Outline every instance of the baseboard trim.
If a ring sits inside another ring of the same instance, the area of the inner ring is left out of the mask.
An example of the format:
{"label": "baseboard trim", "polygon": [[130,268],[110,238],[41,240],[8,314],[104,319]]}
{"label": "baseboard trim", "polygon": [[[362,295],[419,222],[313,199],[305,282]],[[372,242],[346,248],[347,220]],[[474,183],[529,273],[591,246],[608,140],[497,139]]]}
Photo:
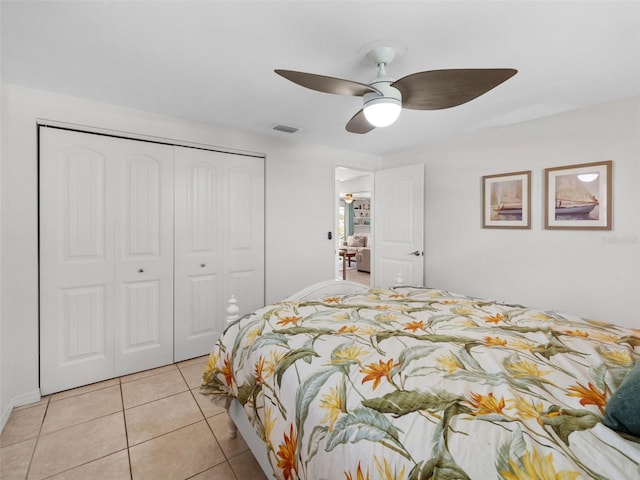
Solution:
{"label": "baseboard trim", "polygon": [[0,420],[0,433],[2,432],[14,408],[20,406],[26,405],[40,401],[41,397],[39,389],[33,391],[17,395],[11,398],[8,405],[4,411],[2,412],[2,416]]}

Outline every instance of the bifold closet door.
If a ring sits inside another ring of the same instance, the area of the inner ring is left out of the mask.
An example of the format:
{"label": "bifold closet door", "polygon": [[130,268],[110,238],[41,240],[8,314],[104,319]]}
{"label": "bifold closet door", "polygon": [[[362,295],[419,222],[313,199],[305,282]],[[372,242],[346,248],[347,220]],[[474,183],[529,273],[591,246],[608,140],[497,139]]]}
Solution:
{"label": "bifold closet door", "polygon": [[115,375],[118,376],[173,363],[173,257],[174,245],[173,164],[174,150],[172,146],[147,142],[119,139],[123,142],[118,155],[115,200],[118,207],[115,213],[115,302],[116,308],[114,344]]}
{"label": "bifold closet door", "polygon": [[175,161],[175,271],[174,359],[178,361],[209,353],[225,324],[225,312],[229,295],[235,294],[244,313],[260,307],[264,302],[264,160],[259,158],[176,146]]}
{"label": "bifold closet door", "polygon": [[41,127],[39,184],[40,232],[40,378],[42,395],[173,362],[173,147],[143,142]]}

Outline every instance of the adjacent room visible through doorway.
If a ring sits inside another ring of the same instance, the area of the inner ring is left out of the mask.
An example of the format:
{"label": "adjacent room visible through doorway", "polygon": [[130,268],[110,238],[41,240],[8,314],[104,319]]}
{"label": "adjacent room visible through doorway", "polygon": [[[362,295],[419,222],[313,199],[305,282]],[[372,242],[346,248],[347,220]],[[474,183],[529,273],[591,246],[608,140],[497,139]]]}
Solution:
{"label": "adjacent room visible through doorway", "polygon": [[371,197],[373,176],[371,172],[361,171],[343,167],[337,167],[335,173],[336,184],[337,216],[336,254],[337,278],[353,281],[369,286],[372,263],[372,219]]}

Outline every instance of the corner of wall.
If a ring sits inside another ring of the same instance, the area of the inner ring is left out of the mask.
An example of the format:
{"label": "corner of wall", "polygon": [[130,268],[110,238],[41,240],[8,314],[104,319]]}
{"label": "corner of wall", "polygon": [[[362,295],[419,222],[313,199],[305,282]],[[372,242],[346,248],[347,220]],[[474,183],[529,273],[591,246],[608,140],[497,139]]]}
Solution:
{"label": "corner of wall", "polygon": [[4,176],[2,173],[3,167],[2,160],[5,141],[4,129],[5,107],[4,96],[5,98],[3,77],[1,67],[0,70],[0,412],[2,412],[2,417],[0,417],[0,433],[5,425],[12,408],[9,404],[4,395],[4,377],[5,379],[4,371],[7,362],[4,356],[5,349],[2,344],[6,336],[4,332],[4,326],[2,310],[2,272],[4,271],[2,267],[2,262],[4,255],[2,238],[4,234],[4,221],[2,195],[3,197],[3,189],[2,180]]}
{"label": "corner of wall", "polygon": [[41,399],[40,390],[24,393],[11,398],[6,407],[3,407],[1,412],[0,423],[0,433],[4,429],[14,408],[16,407],[33,403],[40,401]]}

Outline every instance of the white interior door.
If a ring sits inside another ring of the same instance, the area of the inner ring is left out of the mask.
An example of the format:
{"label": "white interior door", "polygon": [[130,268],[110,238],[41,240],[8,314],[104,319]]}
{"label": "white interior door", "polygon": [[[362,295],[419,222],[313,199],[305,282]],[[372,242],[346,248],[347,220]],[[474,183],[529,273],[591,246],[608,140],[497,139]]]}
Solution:
{"label": "white interior door", "polygon": [[374,246],[372,252],[374,264],[372,285],[387,288],[394,285],[398,274],[402,275],[403,284],[421,286],[424,282],[424,261],[423,257],[424,245],[424,164],[417,164],[374,172],[374,200],[372,205],[374,234],[373,235]]}
{"label": "white interior door", "polygon": [[224,254],[222,240],[224,190],[224,159],[214,152],[189,148],[176,147],[175,180],[175,279],[174,352],[175,360],[179,361],[208,353],[217,339],[223,325],[220,318],[224,305]]}
{"label": "white interior door", "polygon": [[264,162],[263,158],[233,155],[227,155],[227,196],[225,206],[225,225],[224,234],[225,256],[225,300],[232,294],[239,298],[240,316],[264,306]]}
{"label": "white interior door", "polygon": [[40,210],[40,365],[41,393],[47,394],[110,377],[113,371],[113,307],[114,285],[113,204],[113,171],[108,164],[115,154],[115,145],[111,138],[94,136],[90,144],[73,132],[42,128],[40,132],[39,206]]}
{"label": "white interior door", "polygon": [[190,148],[176,147],[175,176],[175,339],[175,362],[208,353],[225,325],[227,299],[232,293],[238,298],[243,313],[254,310],[264,304],[264,175],[263,159]]}
{"label": "white interior door", "polygon": [[50,128],[40,128],[40,364],[41,393],[46,394],[169,363],[172,359],[173,238],[172,171],[172,147]]}
{"label": "white interior door", "polygon": [[173,146],[123,139],[118,139],[117,149],[115,200],[116,208],[115,221],[115,375],[122,375],[172,363],[173,359],[173,241],[174,224],[173,185]]}

